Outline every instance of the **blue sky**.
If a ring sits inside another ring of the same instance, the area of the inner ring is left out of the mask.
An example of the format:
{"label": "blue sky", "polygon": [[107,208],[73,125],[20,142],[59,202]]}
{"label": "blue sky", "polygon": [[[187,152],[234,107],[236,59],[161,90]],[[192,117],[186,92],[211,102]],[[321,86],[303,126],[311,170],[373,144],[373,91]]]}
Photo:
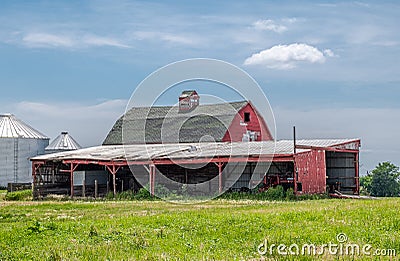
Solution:
{"label": "blue sky", "polygon": [[[380,161],[389,160],[400,165],[400,138],[400,105],[400,36],[398,26],[400,18],[400,4],[395,1],[251,1],[132,1],[0,1],[0,112],[11,112],[52,138],[61,131],[68,130],[84,146],[100,144],[118,116],[123,113],[128,100],[136,86],[153,71],[169,63],[184,59],[201,57],[219,59],[229,62],[247,71],[261,85],[275,113],[278,139],[290,138],[292,125],[297,125],[300,138],[331,138],[362,137],[361,172],[369,171]],[[163,100],[173,103],[177,100],[172,95]]]}

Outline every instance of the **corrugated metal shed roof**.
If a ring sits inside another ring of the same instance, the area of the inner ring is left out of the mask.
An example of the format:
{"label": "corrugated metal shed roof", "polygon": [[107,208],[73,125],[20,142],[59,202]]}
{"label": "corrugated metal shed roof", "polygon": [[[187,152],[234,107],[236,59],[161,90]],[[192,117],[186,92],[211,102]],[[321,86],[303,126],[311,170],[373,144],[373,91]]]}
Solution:
{"label": "corrugated metal shed roof", "polygon": [[10,114],[1,114],[0,117],[0,138],[19,138],[42,139],[49,139],[49,138],[37,130],[33,128],[27,124],[16,118],[14,115]]}
{"label": "corrugated metal shed roof", "polygon": [[[206,135],[210,135],[216,141],[221,141],[238,111],[248,104],[248,101],[215,104],[208,104],[200,105],[190,112],[181,113],[178,106],[135,107],[131,109],[123,116],[118,119],[104,141],[102,145],[122,145],[122,128],[124,128],[124,138],[128,140],[133,144],[173,142],[198,142],[200,138]],[[178,134],[176,130],[180,130]]]}
{"label": "corrugated metal shed roof", "polygon": [[[251,155],[261,156],[282,155],[293,154],[293,149],[294,145],[292,140],[281,140],[276,142],[272,141],[248,142],[236,142],[230,143],[226,142],[206,143],[187,143],[165,144],[152,144],[118,145],[100,146],[66,152],[44,155],[32,158],[32,160],[58,161],[65,160],[87,160],[110,161],[124,161],[127,159],[130,161],[143,161],[161,159],[183,159],[200,158],[223,157],[243,157]],[[296,144],[305,146],[322,147],[334,147],[342,144],[359,142],[359,139],[335,139],[333,140],[298,140]],[[308,149],[301,149],[296,152],[304,152]]]}
{"label": "corrugated metal shed roof", "polygon": [[63,132],[58,136],[44,149],[47,151],[54,151],[71,150],[75,150],[83,148],[75,141],[73,137],[68,134],[68,132]]}

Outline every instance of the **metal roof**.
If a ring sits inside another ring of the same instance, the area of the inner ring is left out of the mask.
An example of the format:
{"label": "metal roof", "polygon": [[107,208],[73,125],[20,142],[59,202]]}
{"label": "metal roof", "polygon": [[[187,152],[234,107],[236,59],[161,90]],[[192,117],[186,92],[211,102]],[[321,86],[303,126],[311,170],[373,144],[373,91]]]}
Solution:
{"label": "metal roof", "polygon": [[0,138],[19,138],[42,139],[49,139],[49,138],[40,132],[15,117],[14,115],[10,114],[1,114],[0,117]]}
{"label": "metal roof", "polygon": [[228,103],[199,105],[194,109],[189,112],[181,113],[178,106],[135,107],[131,109],[124,115],[118,119],[104,141],[102,145],[121,145],[123,137],[128,140],[133,144],[173,142],[197,142],[206,135],[211,136],[217,142],[221,141],[237,113],[248,104],[248,101],[241,101]]}
{"label": "metal roof", "polygon": [[181,96],[180,94],[179,98],[185,98],[190,96],[194,94],[196,94],[198,93],[194,90],[185,90],[187,91],[182,91]]}
{"label": "metal roof", "polygon": [[52,141],[45,149],[47,151],[54,151],[71,150],[75,150],[83,148],[73,139],[74,138],[67,133],[69,132],[62,132],[59,136]]}
{"label": "metal roof", "polygon": [[[294,145],[292,140],[281,140],[276,142],[272,141],[248,142],[235,142],[231,143],[227,142],[203,143],[147,144],[119,145],[98,146],[72,151],[43,155],[32,158],[32,160],[56,161],[69,160],[82,160],[105,161],[144,161],[161,159],[186,159],[224,157],[244,157],[252,155],[261,156],[267,156],[292,155]],[[360,139],[333,139],[331,140],[323,139],[317,140],[298,140],[295,144],[300,145],[314,147],[339,147],[345,144],[358,143]],[[310,149],[298,149],[297,153],[308,151]]]}

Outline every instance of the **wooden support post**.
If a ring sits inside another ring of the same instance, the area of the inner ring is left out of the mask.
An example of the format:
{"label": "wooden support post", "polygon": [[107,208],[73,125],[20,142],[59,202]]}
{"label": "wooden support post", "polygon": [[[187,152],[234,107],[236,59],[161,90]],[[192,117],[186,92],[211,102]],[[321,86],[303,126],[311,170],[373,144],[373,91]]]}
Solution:
{"label": "wooden support post", "polygon": [[113,194],[115,198],[117,192],[116,189],[116,174],[114,173],[112,173],[113,177]]}
{"label": "wooden support post", "polygon": [[37,179],[38,169],[45,163],[37,162],[32,162],[32,174],[33,178],[32,183],[32,188],[33,198],[35,199],[39,197],[39,192],[38,190],[36,194],[36,186],[38,182],[37,183]]}
{"label": "wooden support post", "polygon": [[185,170],[185,184],[188,184],[188,175],[186,167]]}
{"label": "wooden support post", "polygon": [[71,197],[75,196],[74,195],[74,181],[73,174],[76,169],[79,165],[79,164],[70,163],[70,171],[69,169],[70,175],[70,183]]}
{"label": "wooden support post", "polygon": [[153,175],[152,174],[152,167],[153,166],[149,165],[149,172],[148,170],[149,176],[149,191],[152,196],[152,183],[153,185],[152,179]]}
{"label": "wooden support post", "polygon": [[149,170],[148,168],[149,174],[149,183],[150,195],[154,196],[155,179],[156,177],[156,166],[154,165],[149,165]]}
{"label": "wooden support post", "polygon": [[70,166],[70,194],[72,198],[74,195],[74,184],[73,169],[73,163],[71,163]]}
{"label": "wooden support post", "polygon": [[95,185],[93,186],[95,186],[94,191],[95,189],[94,196],[96,199],[98,196],[98,182],[96,179],[94,182]]}
{"label": "wooden support post", "polygon": [[55,184],[55,171],[54,166],[51,167],[52,179],[52,184]]}
{"label": "wooden support post", "polygon": [[110,172],[113,176],[113,194],[115,198],[117,192],[116,185],[116,174],[118,171],[120,167],[120,166],[117,167],[114,163],[113,161],[111,167],[110,165],[106,165],[106,167]]}
{"label": "wooden support post", "polygon": [[35,190],[36,174],[36,166],[34,162],[32,164],[32,178],[33,176],[32,185],[32,189],[33,197],[35,197]]}
{"label": "wooden support post", "polygon": [[121,183],[121,192],[125,191],[124,190],[124,181],[122,178]]}
{"label": "wooden support post", "polygon": [[86,180],[85,182],[85,178],[84,176],[82,183],[82,197],[86,197],[86,183],[85,185]]}
{"label": "wooden support post", "polygon": [[223,184],[222,169],[223,163],[221,162],[220,162],[216,163],[216,164],[218,168],[218,190],[220,194],[222,193],[223,189]]}
{"label": "wooden support post", "polygon": [[150,166],[149,177],[149,185],[150,193],[153,197],[155,194],[155,188],[154,190],[155,184],[155,165],[150,165],[149,168]]}
{"label": "wooden support post", "polygon": [[154,197],[155,193],[155,182],[156,168],[154,164],[153,167],[153,172],[152,176],[153,174],[152,181],[152,194]]}

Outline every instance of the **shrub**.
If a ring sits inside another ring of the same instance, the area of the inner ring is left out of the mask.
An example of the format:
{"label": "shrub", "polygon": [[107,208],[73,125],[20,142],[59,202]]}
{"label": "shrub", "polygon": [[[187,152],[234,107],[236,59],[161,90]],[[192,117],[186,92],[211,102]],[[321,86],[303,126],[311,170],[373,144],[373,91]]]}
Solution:
{"label": "shrub", "polygon": [[146,199],[148,200],[153,199],[153,198],[150,193],[146,188],[140,188],[137,194],[135,194],[134,198],[140,200],[146,200]]}
{"label": "shrub", "polygon": [[155,195],[158,196],[163,197],[163,198],[171,196],[171,192],[168,188],[161,184],[156,184],[154,188]]}
{"label": "shrub", "polygon": [[296,199],[296,195],[294,194],[294,190],[293,188],[289,188],[289,190],[288,188],[285,194],[286,198],[286,200],[291,201]]}
{"label": "shrub", "polygon": [[20,190],[22,191],[8,192],[5,196],[5,200],[12,201],[19,201],[32,200],[32,190]]}
{"label": "shrub", "polygon": [[105,195],[105,199],[108,200],[113,200],[114,199],[114,195],[113,192],[109,192]]}
{"label": "shrub", "polygon": [[284,188],[280,185],[279,185],[274,188],[272,187],[268,189],[265,193],[265,198],[268,200],[283,200],[285,197]]}
{"label": "shrub", "polygon": [[116,198],[118,200],[133,200],[135,196],[134,192],[132,190],[128,190],[126,191],[122,191],[124,192],[117,193]]}

